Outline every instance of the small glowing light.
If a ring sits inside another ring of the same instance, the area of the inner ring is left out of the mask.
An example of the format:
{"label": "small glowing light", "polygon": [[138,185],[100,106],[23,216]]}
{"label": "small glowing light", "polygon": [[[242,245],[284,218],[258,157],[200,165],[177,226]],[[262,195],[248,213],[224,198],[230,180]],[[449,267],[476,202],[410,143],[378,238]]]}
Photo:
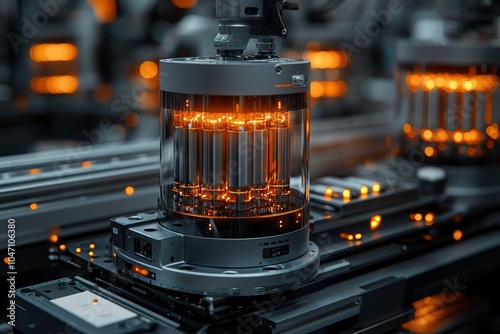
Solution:
{"label": "small glowing light", "polygon": [[127,186],[124,190],[126,194],[126,195],[130,196],[133,195],[135,191],[134,187],[130,186]]}
{"label": "small glowing light", "polygon": [[382,219],[381,215],[375,215],[370,218],[370,230],[374,231],[374,230],[378,229],[381,225]]}
{"label": "small glowing light", "polygon": [[92,164],[92,162],[88,161],[83,161],[81,164],[82,167],[87,168],[91,166]]}
{"label": "small glowing light", "polygon": [[212,225],[210,222],[208,225],[208,230],[211,231],[212,231]]}
{"label": "small glowing light", "polygon": [[145,61],[140,65],[139,70],[140,74],[143,78],[150,79],[155,77],[158,73],[158,66],[155,62],[151,61]]}
{"label": "small glowing light", "polygon": [[82,249],[79,247],[78,247],[75,249],[76,253],[81,253]]}
{"label": "small glowing light", "polygon": [[423,217],[421,213],[417,213],[413,215],[413,219],[416,221],[420,221],[424,218]]}
{"label": "small glowing light", "polygon": [[403,130],[406,134],[410,133],[411,129],[412,131],[412,126],[410,124],[406,123],[403,128]]}
{"label": "small glowing light", "polygon": [[430,141],[432,139],[433,135],[432,131],[430,129],[426,129],[422,131],[422,138],[425,140]]}
{"label": "small glowing light", "polygon": [[374,183],[372,186],[372,190],[373,194],[377,194],[381,191],[381,187],[379,183]]}
{"label": "small glowing light", "polygon": [[88,254],[91,258],[92,257],[94,256],[94,252],[93,251],[89,251]]}
{"label": "small glowing light", "polygon": [[344,189],[342,193],[344,199],[347,200],[351,198],[351,193],[349,189]]}
{"label": "small glowing light", "polygon": [[92,301],[93,304],[96,305],[98,304],[98,299],[96,298],[95,297]]}
{"label": "small glowing light", "polygon": [[369,191],[369,188],[367,186],[363,185],[363,187],[362,185],[360,189],[360,193],[363,197],[364,196],[368,195]]}
{"label": "small glowing light", "polygon": [[35,175],[40,173],[41,171],[41,169],[39,168],[32,168],[34,169],[30,169],[29,172],[30,175]]}
{"label": "small glowing light", "polygon": [[432,222],[434,219],[434,214],[430,212],[426,214],[424,218],[426,222]]}
{"label": "small glowing light", "polygon": [[172,3],[177,7],[183,9],[188,9],[194,7],[198,2],[198,0],[172,0]]}
{"label": "small glowing light", "polygon": [[66,251],[67,247],[65,244],[61,244],[59,247],[60,250],[62,251]]}
{"label": "small glowing light", "polygon": [[358,240],[362,239],[362,234],[360,233],[356,233],[354,236],[355,239]]}
{"label": "small glowing light", "polygon": [[95,247],[96,247],[94,243],[90,243],[92,244],[89,244],[89,248],[91,249],[95,249]]}
{"label": "small glowing light", "polygon": [[341,232],[340,235],[341,238],[349,241],[353,241],[355,236],[353,234],[344,232]]}
{"label": "small glowing light", "polygon": [[54,234],[52,234],[51,236],[50,234],[49,241],[53,243],[57,243],[57,242],[59,239],[58,235]]}
{"label": "small glowing light", "polygon": [[145,269],[135,265],[131,267],[131,269],[132,271],[137,273],[143,276],[148,276],[149,273],[148,270]]}
{"label": "small glowing light", "polygon": [[424,240],[429,241],[431,241],[433,239],[432,235],[428,234],[424,234],[423,236]]}
{"label": "small glowing light", "polygon": [[38,204],[36,203],[31,203],[29,206],[32,211],[37,210],[38,206]]}
{"label": "small glowing light", "polygon": [[429,157],[433,156],[434,154],[434,150],[433,148],[428,146],[428,148],[427,146],[424,150],[425,155]]}
{"label": "small glowing light", "polygon": [[9,258],[7,255],[5,258],[4,256],[4,262],[5,264],[9,264],[10,263]]}
{"label": "small glowing light", "polygon": [[426,83],[426,88],[430,90],[434,89],[435,85],[435,82],[432,80],[428,80]]}
{"label": "small glowing light", "polygon": [[463,234],[461,230],[455,230],[453,233],[453,239],[457,241],[461,240],[463,236]]}
{"label": "small glowing light", "polygon": [[333,195],[333,189],[329,188],[326,188],[325,191],[324,195],[328,197],[334,196]]}
{"label": "small glowing light", "polygon": [[461,132],[457,131],[453,133],[453,137],[452,137],[454,142],[458,143],[462,141],[463,137],[463,134]]}

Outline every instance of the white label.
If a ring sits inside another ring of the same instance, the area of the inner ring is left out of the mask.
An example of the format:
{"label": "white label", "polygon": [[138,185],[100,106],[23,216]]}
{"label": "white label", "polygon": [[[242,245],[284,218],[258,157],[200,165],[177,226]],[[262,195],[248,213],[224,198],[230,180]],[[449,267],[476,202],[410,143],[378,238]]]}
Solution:
{"label": "white label", "polygon": [[117,323],[127,319],[133,318],[137,316],[137,314],[126,309],[100,296],[88,291],[83,292],[64,297],[51,300],[51,302],[90,324],[98,328]]}

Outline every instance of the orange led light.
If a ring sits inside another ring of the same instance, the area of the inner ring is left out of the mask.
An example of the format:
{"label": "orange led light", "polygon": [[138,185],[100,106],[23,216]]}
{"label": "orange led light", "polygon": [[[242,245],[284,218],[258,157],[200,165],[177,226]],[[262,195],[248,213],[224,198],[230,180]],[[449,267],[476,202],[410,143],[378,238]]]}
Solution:
{"label": "orange led light", "polygon": [[354,235],[354,239],[358,240],[362,239],[362,234],[361,233],[357,233]]}
{"label": "orange led light", "polygon": [[41,171],[41,169],[39,168],[32,168],[34,169],[30,169],[29,172],[30,175],[35,175],[40,173]]}
{"label": "orange led light", "polygon": [[341,238],[349,241],[353,241],[355,237],[353,234],[344,232],[341,232],[340,235]]}
{"label": "orange led light", "polygon": [[461,230],[455,230],[453,233],[453,239],[457,241],[461,240],[463,236],[463,234]]}
{"label": "orange led light", "polygon": [[76,46],[72,44],[68,43],[45,43],[41,44],[37,44],[33,45],[30,49],[30,56],[33,61],[38,62],[49,62],[66,61],[70,61],[75,60],[78,54],[78,50]]}
{"label": "orange led light", "polygon": [[373,194],[377,194],[381,191],[381,187],[379,183],[374,183],[372,186],[372,190]]}
{"label": "orange led light", "polygon": [[348,62],[348,56],[345,52],[332,50],[326,51],[315,51],[311,50],[306,53],[305,58],[311,61],[311,69],[326,69],[343,68],[347,66]]}
{"label": "orange led light", "polygon": [[31,203],[29,206],[32,211],[37,210],[38,206],[38,204],[36,203]]}
{"label": "orange led light", "polygon": [[75,249],[76,253],[81,253],[82,249],[79,247],[78,247]]}
{"label": "orange led light", "polygon": [[341,97],[347,93],[347,84],[343,81],[311,81],[310,92],[312,98],[331,97],[329,98]]}
{"label": "orange led light", "polygon": [[158,73],[158,66],[155,62],[151,61],[145,61],[140,65],[139,70],[140,74],[143,78],[150,79],[155,77]]}
{"label": "orange led light", "polygon": [[126,194],[126,195],[130,196],[134,194],[135,190],[134,187],[130,186],[127,186],[124,190],[124,191]]}
{"label": "orange led light", "polygon": [[409,88],[414,91],[420,89],[427,91],[438,89],[449,91],[467,92],[472,91],[492,91],[497,88],[499,81],[496,75],[457,74],[439,73],[440,74],[427,73],[413,73],[407,75],[406,82]]}
{"label": "orange led light", "polygon": [[89,244],[89,248],[91,249],[95,249],[95,247],[96,247],[94,243],[90,243],[92,244]]}
{"label": "orange led light", "polygon": [[348,189],[344,189],[342,193],[342,195],[344,200],[348,200],[351,199],[351,191]]}
{"label": "orange led light", "polygon": [[116,0],[88,0],[88,2],[93,9],[96,17],[99,22],[103,23],[107,23],[111,22],[116,18],[117,12],[116,4]]}
{"label": "orange led light", "polygon": [[57,243],[57,242],[59,239],[58,235],[54,234],[53,234],[49,237],[49,241],[53,243]]}
{"label": "orange led light", "polygon": [[424,150],[424,154],[429,157],[433,156],[435,151],[434,150],[433,148],[428,146],[428,148],[427,146]]}
{"label": "orange led light", "polygon": [[368,187],[363,185],[362,187],[361,185],[360,192],[361,196],[367,196],[369,192],[369,188]]}
{"label": "orange led light", "polygon": [[62,251],[66,251],[67,250],[67,246],[65,244],[61,244],[60,246],[59,244],[59,249]]}
{"label": "orange led light", "polygon": [[92,162],[88,161],[83,161],[81,164],[82,167],[87,168],[91,166],[92,164]]}
{"label": "orange led light", "polygon": [[326,188],[324,194],[325,196],[329,197],[333,196],[334,193],[333,189],[330,188]]}
{"label": "orange led light", "polygon": [[417,213],[413,215],[410,215],[410,218],[416,221],[420,221],[424,218],[423,217],[421,213]]}
{"label": "orange led light", "polygon": [[30,87],[33,92],[41,94],[69,94],[73,93],[77,91],[79,85],[79,81],[77,77],[72,75],[61,75],[57,76],[36,77],[32,78],[30,83]]}
{"label": "orange led light", "polygon": [[9,264],[10,263],[9,258],[7,255],[5,258],[4,256],[4,262],[5,264]]}
{"label": "orange led light", "polygon": [[432,222],[434,219],[434,214],[429,212],[429,213],[426,214],[424,218],[425,221],[428,222]]}
{"label": "orange led light", "polygon": [[91,258],[92,257],[94,256],[94,252],[93,251],[89,251],[88,254]]}
{"label": "orange led light", "polygon": [[139,274],[143,276],[148,276],[149,274],[148,270],[145,269],[135,265],[131,267],[131,270],[134,272]]}
{"label": "orange led light", "polygon": [[381,225],[382,219],[381,215],[375,215],[370,218],[370,230],[374,231],[374,230],[378,229]]}

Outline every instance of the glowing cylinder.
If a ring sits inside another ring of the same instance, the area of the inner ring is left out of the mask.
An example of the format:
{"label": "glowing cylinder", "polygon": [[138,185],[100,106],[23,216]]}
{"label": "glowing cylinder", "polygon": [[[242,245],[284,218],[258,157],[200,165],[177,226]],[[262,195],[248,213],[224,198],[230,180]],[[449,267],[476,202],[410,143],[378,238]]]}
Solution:
{"label": "glowing cylinder", "polygon": [[500,104],[495,101],[500,94],[497,64],[500,58],[500,47],[478,42],[473,45],[451,40],[447,44],[437,45],[430,43],[411,41],[401,41],[397,47],[398,121],[398,126],[401,130],[400,151],[405,158],[436,164],[456,165],[496,164],[500,157],[498,146],[500,120],[496,115],[500,114]]}
{"label": "glowing cylinder", "polygon": [[[159,208],[164,226],[175,231],[207,237],[258,237],[301,231],[308,225],[308,200],[309,172],[307,163],[309,151],[309,97],[307,80],[310,62],[285,59],[281,60],[229,62],[203,59],[164,60],[160,67],[164,73],[186,79],[175,83],[166,80],[161,88],[162,124],[161,186]],[[303,253],[308,247],[305,240],[296,250]]]}

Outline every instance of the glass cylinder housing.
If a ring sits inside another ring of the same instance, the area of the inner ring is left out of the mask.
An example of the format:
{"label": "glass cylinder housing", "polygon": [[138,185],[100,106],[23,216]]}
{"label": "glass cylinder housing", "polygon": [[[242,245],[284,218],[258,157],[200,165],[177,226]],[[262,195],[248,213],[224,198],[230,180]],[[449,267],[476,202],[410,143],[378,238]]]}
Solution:
{"label": "glass cylinder housing", "polygon": [[457,42],[440,45],[405,41],[398,44],[398,65],[397,72],[399,125],[401,133],[401,154],[407,158],[436,164],[455,165],[495,164],[498,160],[498,146],[500,118],[500,98],[498,65],[500,54],[500,47],[488,44]]}
{"label": "glass cylinder housing", "polygon": [[169,229],[186,234],[216,238],[243,238],[267,236],[290,232],[304,228],[308,222],[309,95],[307,82],[308,62],[282,59],[226,62],[208,58],[163,60],[161,64],[162,74],[181,75],[183,82],[164,83],[161,87],[162,120],[161,129],[161,190],[159,208],[162,224]]}

